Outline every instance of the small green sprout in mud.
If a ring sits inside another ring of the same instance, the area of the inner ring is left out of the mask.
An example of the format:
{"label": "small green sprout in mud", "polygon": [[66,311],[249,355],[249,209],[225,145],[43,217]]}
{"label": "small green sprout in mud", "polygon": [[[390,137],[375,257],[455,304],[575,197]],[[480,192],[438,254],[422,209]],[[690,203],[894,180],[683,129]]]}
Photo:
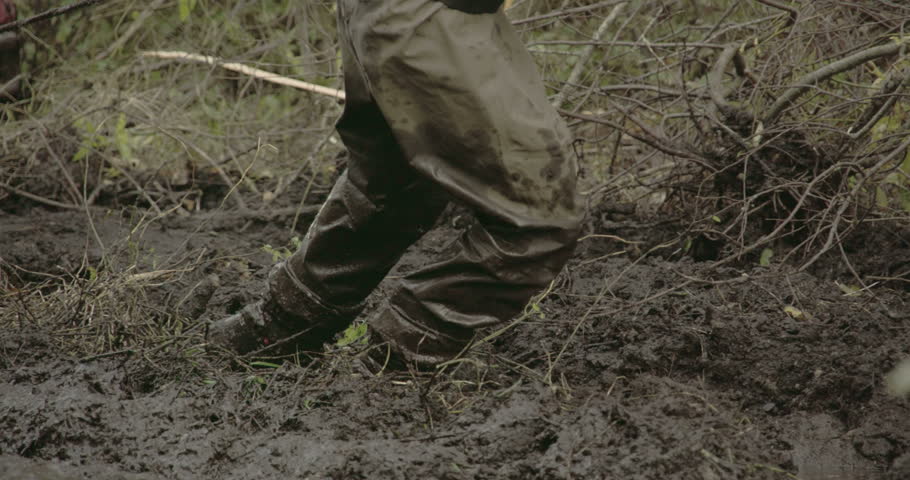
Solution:
{"label": "small green sprout in mud", "polygon": [[249,375],[245,380],[247,383],[252,384],[258,384],[264,386],[268,385],[267,384],[266,380],[261,376],[255,375]]}
{"label": "small green sprout in mud", "polygon": [[270,254],[274,263],[288,258],[302,245],[302,241],[298,236],[294,236],[291,240],[291,248],[283,247],[276,248],[269,244],[264,245],[262,248],[263,251]]}
{"label": "small green sprout in mud", "polygon": [[759,263],[761,267],[762,266],[770,266],[772,259],[774,255],[774,251],[770,248],[766,248],[762,251]]}
{"label": "small green sprout in mud", "polygon": [[263,368],[276,369],[280,368],[280,365],[274,363],[262,361],[255,361],[250,363],[250,367]]}
{"label": "small green sprout in mud", "polygon": [[363,345],[367,342],[367,323],[353,324],[343,332],[342,337],[337,341],[337,346],[342,347],[358,344]]}

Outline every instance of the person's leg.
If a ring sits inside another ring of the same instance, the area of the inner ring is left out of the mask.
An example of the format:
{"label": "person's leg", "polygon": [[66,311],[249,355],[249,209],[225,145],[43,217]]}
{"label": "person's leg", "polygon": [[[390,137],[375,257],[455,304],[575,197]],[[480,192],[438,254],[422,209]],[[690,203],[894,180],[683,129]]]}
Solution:
{"label": "person's leg", "polygon": [[338,129],[349,152],[348,168],[340,177],[311,225],[299,249],[288,259],[277,266],[269,277],[269,294],[285,313],[298,317],[304,322],[325,324],[333,331],[344,329],[362,307],[363,300],[372,292],[409,246],[431,227],[447,204],[447,195],[438,187],[419,175],[403,161],[399,149],[374,107],[347,107]]}
{"label": "person's leg", "polygon": [[[335,333],[346,328],[362,309],[364,300],[387,274],[407,248],[432,226],[447,204],[449,198],[444,190],[415,171],[407,162],[383,115],[376,105],[360,68],[355,61],[346,36],[341,34],[346,97],[344,114],[337,124],[337,129],[349,153],[348,167],[336,183],[310,227],[300,247],[290,258],[274,267],[269,276],[268,292],[263,300],[210,327],[209,341],[242,353],[281,343],[316,349]],[[289,337],[295,337],[293,342],[284,341]]]}
{"label": "person's leg", "polygon": [[[290,313],[297,313],[296,303],[315,297],[324,304],[347,310],[358,307],[386,275],[407,248],[432,226],[447,203],[447,196],[443,190],[415,172],[404,160],[399,148],[374,105],[354,102],[348,105],[337,127],[349,152],[348,168],[339,179],[310,227],[301,247],[282,266],[271,282],[272,290],[282,301],[282,307]],[[300,313],[307,314],[305,305]]]}
{"label": "person's leg", "polygon": [[453,357],[468,343],[476,329],[502,322],[519,313],[529,299],[549,284],[570,257],[580,230],[582,207],[576,192],[577,165],[571,151],[569,131],[549,102],[533,61],[503,13],[473,15],[451,9],[433,0],[388,0],[381,2],[345,0],[339,3],[354,8],[349,25],[353,45],[377,103],[409,162],[417,171],[475,210],[479,222],[464,235],[460,255],[407,276],[384,310],[371,320],[371,328],[406,360],[430,365]]}

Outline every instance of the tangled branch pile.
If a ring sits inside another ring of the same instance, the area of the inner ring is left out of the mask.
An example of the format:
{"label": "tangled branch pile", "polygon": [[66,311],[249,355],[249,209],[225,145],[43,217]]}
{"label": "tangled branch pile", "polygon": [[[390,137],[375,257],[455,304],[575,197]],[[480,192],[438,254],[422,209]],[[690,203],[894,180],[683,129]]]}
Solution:
{"label": "tangled branch pile", "polygon": [[607,17],[596,34],[580,41],[534,41],[531,48],[588,45],[605,54],[579,57],[588,62],[584,75],[572,78],[558,98],[570,117],[614,127],[621,133],[601,135],[587,151],[617,156],[629,137],[647,145],[625,171],[606,180],[599,191],[613,195],[622,185],[637,184],[644,195],[658,195],[665,210],[681,210],[692,219],[691,231],[705,258],[729,261],[779,247],[806,269],[866,221],[910,218],[910,103],[910,59],[908,55],[910,7],[899,2],[831,0],[798,3],[757,0],[745,2],[614,2],[624,21]]}

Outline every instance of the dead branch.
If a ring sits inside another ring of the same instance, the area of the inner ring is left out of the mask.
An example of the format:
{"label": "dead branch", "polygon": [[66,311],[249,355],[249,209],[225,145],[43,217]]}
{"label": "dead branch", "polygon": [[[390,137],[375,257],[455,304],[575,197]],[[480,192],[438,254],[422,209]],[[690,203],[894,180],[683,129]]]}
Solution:
{"label": "dead branch", "polygon": [[879,93],[872,101],[856,123],[846,132],[848,137],[852,139],[857,139],[863,136],[871,130],[895,105],[899,97],[898,92],[903,88],[910,84],[910,68],[900,72],[891,72],[881,88]]}
{"label": "dead branch", "polygon": [[54,8],[20,21],[13,22],[0,26],[0,33],[13,30],[16,30],[31,24],[65,14],[73,11],[104,2],[106,0],[81,0],[72,4]]}
{"label": "dead branch", "polygon": [[735,56],[739,55],[740,45],[730,45],[725,48],[719,56],[707,78],[708,82],[708,90],[711,100],[720,112],[726,116],[734,116],[735,109],[727,102],[726,98],[728,94],[723,85],[723,78],[729,65]]}
{"label": "dead branch", "polygon": [[829,234],[825,242],[811,258],[800,267],[800,271],[807,269],[834,246],[838,237],[838,229],[843,219],[848,208],[852,205],[851,201],[859,194],[869,179],[879,170],[888,164],[903,157],[910,147],[910,137],[908,137],[898,148],[865,171],[863,176],[858,180],[849,193],[842,201],[828,228]]}
{"label": "dead branch", "polygon": [[621,125],[607,119],[584,114],[580,114],[560,109],[560,114],[572,118],[608,126],[620,131],[641,142],[671,156],[693,160],[698,158],[695,154],[688,152],[679,147],[666,144],[665,140],[652,133],[651,138],[626,129]]}
{"label": "dead branch", "polygon": [[798,18],[798,11],[793,8],[778,2],[774,0],[755,0],[758,2],[767,6],[781,10],[787,12],[789,16],[788,26],[792,26],[797,22]]}
{"label": "dead branch", "polygon": [[[576,63],[567,81],[564,86],[556,96],[552,103],[558,108],[564,103],[572,85],[577,84],[581,77],[587,69],[587,64],[595,50],[595,45],[591,44],[586,47]],[[603,21],[596,32],[593,38],[594,42],[600,42],[605,34],[620,13],[621,13],[627,2],[620,2],[613,8],[609,14]]]}
{"label": "dead branch", "polygon": [[4,189],[15,195],[32,200],[33,201],[57,208],[71,210],[82,210],[83,206],[71,204],[66,204],[50,199],[42,197],[20,189],[4,182],[0,182],[0,188]]}
{"label": "dead branch", "polygon": [[724,44],[705,42],[651,42],[629,41],[606,41],[584,40],[542,40],[528,43],[527,47],[560,45],[581,46],[593,45],[598,46],[621,47],[644,48],[685,48],[694,49],[698,48],[717,49],[722,50],[728,46]]}
{"label": "dead branch", "polygon": [[550,12],[548,13],[514,21],[511,23],[515,26],[518,26],[530,23],[557,18],[570,16],[616,5],[622,3],[627,3],[628,0],[610,0],[587,6],[573,8]]}
{"label": "dead branch", "polygon": [[776,121],[780,114],[798,98],[819,82],[826,80],[839,73],[849,70],[872,60],[897,54],[902,51],[910,38],[904,38],[899,41],[867,49],[834,62],[812,72],[800,78],[781,95],[770,108],[763,121],[764,125],[771,125]]}
{"label": "dead branch", "polygon": [[145,23],[151,16],[166,0],[154,0],[154,2],[147,6],[124,34],[119,36],[111,45],[95,57],[96,60],[101,60],[108,57],[121,48],[145,25]]}

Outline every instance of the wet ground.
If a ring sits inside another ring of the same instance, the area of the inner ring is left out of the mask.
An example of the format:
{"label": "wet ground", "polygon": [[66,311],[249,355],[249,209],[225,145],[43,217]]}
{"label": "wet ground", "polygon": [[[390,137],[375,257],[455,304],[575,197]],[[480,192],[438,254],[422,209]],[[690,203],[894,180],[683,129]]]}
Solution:
{"label": "wet ground", "polygon": [[[910,402],[888,397],[881,377],[910,351],[910,293],[900,279],[856,293],[835,258],[812,273],[797,273],[785,266],[710,267],[671,248],[652,250],[673,228],[631,215],[614,221],[597,214],[567,271],[517,321],[503,329],[488,332],[467,359],[432,377],[372,376],[358,365],[362,338],[346,346],[333,345],[315,362],[253,363],[204,350],[201,337],[203,321],[240,307],[260,285],[267,268],[304,228],[313,208],[305,208],[293,233],[294,208],[269,208],[270,214],[232,214],[223,210],[158,216],[134,209],[58,211],[7,199],[0,211],[0,256],[4,275],[0,289],[0,478],[36,479],[331,478],[540,478],[894,480],[910,478]],[[856,270],[864,276],[889,275],[891,266],[907,259],[910,238],[891,229],[880,243],[855,246]],[[393,277],[443,256],[467,220],[454,212],[403,259]],[[380,302],[389,282],[372,299]]]}

